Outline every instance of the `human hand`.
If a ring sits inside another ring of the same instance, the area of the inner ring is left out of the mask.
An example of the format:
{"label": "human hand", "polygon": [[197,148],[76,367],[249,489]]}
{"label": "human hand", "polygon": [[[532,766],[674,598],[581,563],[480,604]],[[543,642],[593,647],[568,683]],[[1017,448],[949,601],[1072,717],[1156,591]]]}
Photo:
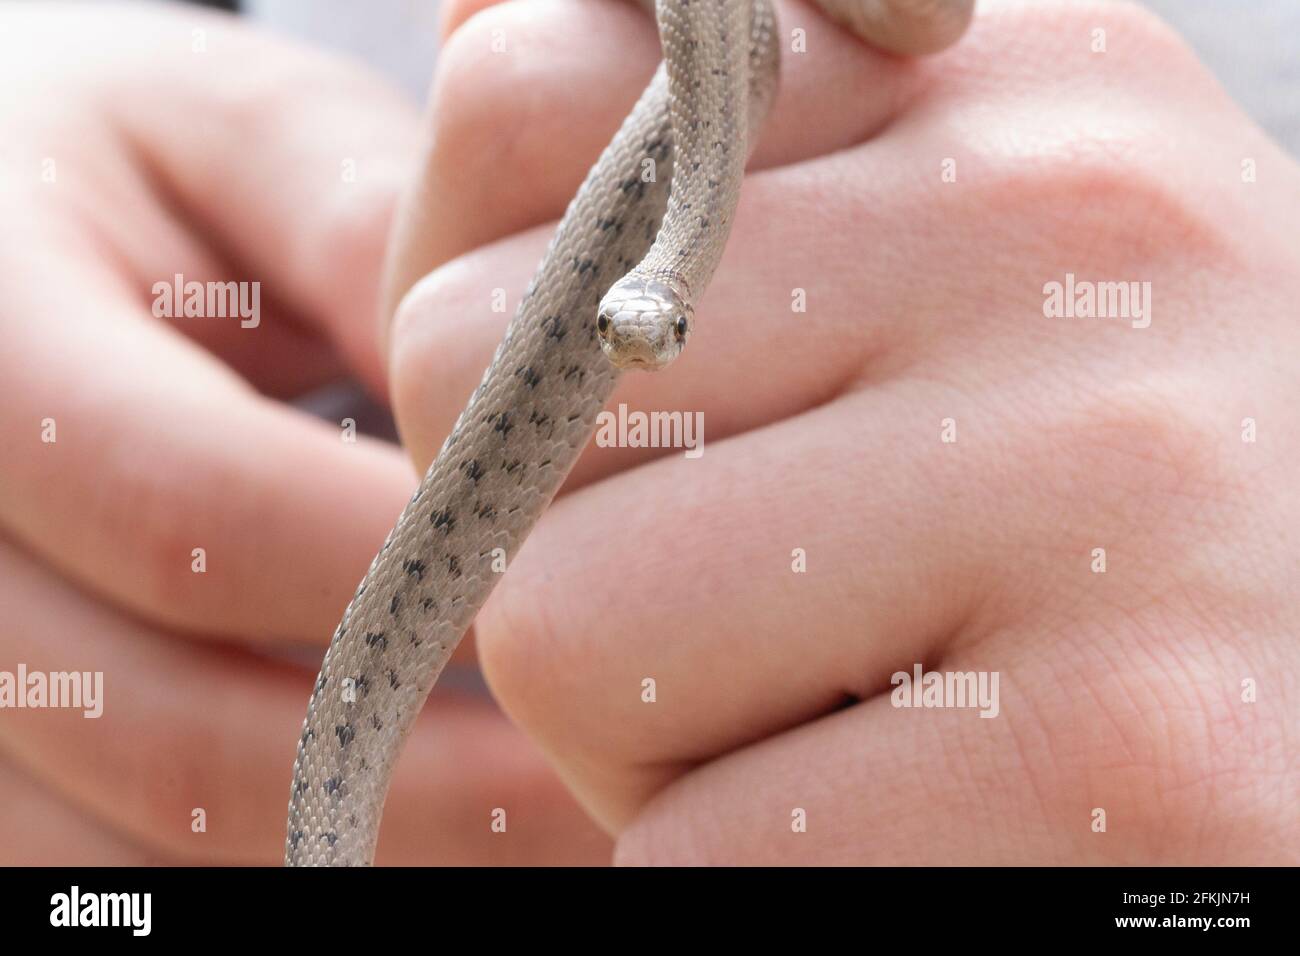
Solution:
{"label": "human hand", "polygon": [[[1300,171],[1233,106],[1180,40],[1138,8],[1111,3],[989,4],[956,50],[913,64],[875,54],[799,3],[781,5],[782,31],[805,28],[808,54],[785,54],[782,93],[764,130],[723,264],[701,306],[691,346],[667,373],[625,376],[613,401],[637,410],[703,411],[709,444],[696,461],[670,450],[590,448],[476,623],[479,658],[502,707],[540,743],[584,804],[617,839],[616,859],[628,863],[1293,863],[1300,859],[1297,650],[1300,495],[1296,378]],[[408,257],[433,272],[406,295],[391,332],[391,386],[402,431],[419,464],[430,461],[484,368],[509,316],[491,311],[494,288],[518,299],[568,198],[652,70],[657,53],[652,27],[617,5],[533,3],[496,6],[461,26],[443,53],[420,192],[421,219],[435,231]],[[892,674],[924,670],[999,674],[998,714],[891,706]],[[1138,283],[1127,316],[1050,318],[1052,286],[1079,281]],[[491,54],[493,35],[507,37],[509,55]]]}
{"label": "human hand", "polygon": [[[279,862],[295,744],[315,671],[271,660],[246,648],[324,642],[416,481],[403,454],[365,436],[345,443],[342,431],[279,402],[350,370],[381,396],[385,387],[375,342],[376,293],[390,215],[414,154],[419,117],[407,102],[355,65],[257,34],[230,18],[159,6],[0,6],[0,327],[0,439],[6,451],[0,474],[0,671],[103,671],[103,717],[85,720],[80,710],[6,709],[0,712],[0,836],[5,863]],[[389,805],[381,861],[459,862],[607,859],[608,848],[529,745],[486,700],[442,694],[413,735]],[[178,273],[187,282],[247,282],[246,312],[224,318],[185,316],[181,303],[158,298]],[[509,839],[490,831],[495,806],[513,808]]]}

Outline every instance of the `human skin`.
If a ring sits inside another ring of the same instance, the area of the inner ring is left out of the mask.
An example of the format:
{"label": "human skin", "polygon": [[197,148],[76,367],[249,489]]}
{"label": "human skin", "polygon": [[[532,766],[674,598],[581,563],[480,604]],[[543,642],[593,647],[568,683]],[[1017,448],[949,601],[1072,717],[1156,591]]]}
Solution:
{"label": "human skin", "polygon": [[[1300,862],[1300,667],[1300,393],[1294,364],[1300,354],[1300,169],[1235,107],[1173,32],[1136,7],[1107,3],[987,3],[953,51],[911,64],[870,51],[799,2],[780,3],[783,30],[807,29],[807,54],[785,54],[783,85],[747,179],[727,254],[699,309],[692,344],[668,372],[624,376],[612,405],[704,412],[708,445],[698,461],[659,449],[590,448],[475,623],[478,656],[497,701],[545,752],[582,803],[615,840],[617,863],[1239,864]],[[516,304],[569,197],[655,64],[653,27],[615,4],[536,1],[453,6],[418,179],[396,233],[386,298],[401,303],[388,335],[390,388],[402,435],[420,468],[430,462],[486,364],[509,316],[491,310],[495,288]],[[1000,713],[891,707],[891,675],[917,664],[939,671],[997,671]],[[1066,278],[1151,283],[1151,321],[1045,317],[1045,286]],[[794,289],[806,290],[807,312],[791,311]],[[807,572],[792,571],[794,549],[806,552]],[[792,832],[794,810],[806,812],[807,832]]]}
{"label": "human skin", "polygon": [[[359,66],[258,34],[230,18],[163,6],[8,4],[0,6],[0,441],[0,669],[104,671],[104,715],[93,721],[63,710],[0,710],[0,863],[280,862],[294,750],[316,669],[265,658],[254,652],[294,644],[323,649],[343,608],[416,483],[402,451],[366,437],[345,444],[340,427],[296,411],[281,400],[349,371],[382,397],[385,387],[375,331],[381,263],[391,215],[417,152],[418,110]],[[609,858],[609,840],[588,820],[531,744],[483,696],[441,692],[412,733],[389,800],[380,863],[601,862]],[[154,318],[152,286],[180,273],[188,280],[261,281],[263,311],[256,328],[241,328],[238,319]],[[492,833],[492,809],[508,807],[509,835]],[[193,548],[206,550],[206,572],[192,571]],[[55,443],[42,442],[43,420],[54,419]],[[196,808],[205,812],[205,831],[192,828]]]}

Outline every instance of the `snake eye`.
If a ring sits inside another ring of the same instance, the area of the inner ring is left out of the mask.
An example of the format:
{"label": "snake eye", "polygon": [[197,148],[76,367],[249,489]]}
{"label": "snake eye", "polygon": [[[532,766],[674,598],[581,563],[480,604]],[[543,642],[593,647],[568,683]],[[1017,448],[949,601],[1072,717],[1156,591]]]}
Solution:
{"label": "snake eye", "polygon": [[686,316],[678,316],[674,327],[677,340],[682,342],[685,338],[688,330],[688,322]]}
{"label": "snake eye", "polygon": [[606,314],[599,315],[597,324],[598,332],[602,335],[607,332],[609,325],[609,319]]}

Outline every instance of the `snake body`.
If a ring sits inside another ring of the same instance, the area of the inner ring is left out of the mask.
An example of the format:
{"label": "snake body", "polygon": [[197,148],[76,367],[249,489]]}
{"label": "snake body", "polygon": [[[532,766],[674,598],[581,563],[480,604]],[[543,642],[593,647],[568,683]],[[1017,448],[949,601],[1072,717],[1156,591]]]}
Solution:
{"label": "snake body", "polygon": [[[491,363],[429,470],[374,559],[332,638],[310,700],[294,764],[285,849],[287,865],[365,865],[373,860],[384,801],[401,745],[437,678],[497,580],[557,491],[588,440],[623,368],[662,368],[681,351],[693,327],[693,307],[714,273],[730,230],[746,159],[776,90],[779,50],[770,0],[658,0],[655,11],[665,60],[572,201]],[[857,29],[865,6],[882,7],[882,0],[818,0],[834,17]],[[883,8],[916,6],[935,0],[883,0]]]}

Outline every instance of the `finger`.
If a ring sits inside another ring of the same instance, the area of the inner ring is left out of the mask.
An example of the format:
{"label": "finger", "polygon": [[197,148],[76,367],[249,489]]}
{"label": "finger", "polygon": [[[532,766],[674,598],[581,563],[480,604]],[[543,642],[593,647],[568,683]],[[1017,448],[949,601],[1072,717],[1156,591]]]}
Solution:
{"label": "finger", "polygon": [[[128,620],[88,600],[8,545],[0,545],[0,580],[6,588],[6,658],[25,663],[29,672],[102,672],[102,716],[89,720],[77,709],[15,709],[4,712],[8,732],[0,738],[0,753],[104,822],[155,851],[186,860],[271,864],[282,858],[290,772],[313,674],[232,649],[186,643]],[[410,736],[388,800],[380,856],[385,862],[502,863],[601,861],[609,849],[541,760],[486,699],[441,693]],[[506,834],[493,832],[493,811],[506,810]]]}
{"label": "finger", "polygon": [[[1089,841],[1089,791],[1069,793],[1034,785],[1050,756],[1043,730],[1007,716],[984,721],[973,710],[919,711],[896,709],[884,695],[737,751],[681,777],[653,798],[620,836],[615,861],[623,865],[1050,865],[1066,860],[1087,865],[1107,862],[1102,840]],[[1028,753],[1017,753],[1017,737],[1028,733]]]}
{"label": "finger", "polygon": [[443,43],[472,16],[489,7],[507,0],[448,0],[442,6],[441,38]]}
{"label": "finger", "polygon": [[0,833],[0,866],[133,866],[154,865],[165,861],[158,855],[146,851],[69,805],[48,789],[39,785],[7,762],[0,760]]}
{"label": "finger", "polygon": [[[199,324],[172,322],[170,326],[217,357],[259,392],[267,397],[288,400],[348,377],[348,369],[331,344],[312,331],[301,327],[287,316],[263,313],[258,334],[251,335],[237,323]],[[211,280],[225,282],[230,273],[223,273],[223,278]],[[205,283],[209,280],[196,276],[195,281]],[[187,279],[195,273],[185,272]]]}
{"label": "finger", "polygon": [[[823,0],[821,7],[874,44],[889,51],[908,54],[934,52],[955,42],[968,24],[974,7],[974,0],[886,0],[882,3],[870,3],[863,0]],[[444,41],[476,13],[503,0],[451,0],[444,7],[443,32]]]}
{"label": "finger", "polygon": [[[151,171],[156,190],[231,260],[258,272],[267,294],[298,316],[324,327],[372,387],[382,388],[382,373],[374,342],[379,273],[392,210],[409,173],[418,133],[418,114],[413,104],[371,72],[341,58],[251,30],[236,18],[194,11],[128,8],[69,10],[62,16],[33,17],[29,29],[32,49],[58,48],[101,67],[96,75],[103,113]],[[130,36],[135,47],[104,50],[101,38],[110,27],[115,36]],[[175,117],[201,117],[203,122],[177,123]],[[142,57],[152,64],[148,72],[135,68]]]}
{"label": "finger", "polygon": [[[34,275],[56,265],[65,283],[77,275],[83,260],[100,267],[110,262],[125,292],[147,306],[154,317],[215,354],[266,395],[290,396],[342,374],[343,363],[317,330],[298,320],[286,304],[261,294],[260,274],[230,261],[184,221],[170,196],[162,195],[135,153],[122,149],[121,135],[99,114],[78,125],[75,144],[57,138],[45,143],[43,130],[20,137],[15,151],[3,160],[4,173],[16,175],[23,164],[40,163],[47,152],[57,164],[54,178],[40,189],[12,191],[0,197],[0,218],[30,223],[29,228],[0,235],[0,282],[8,305],[15,299],[10,287],[31,286]],[[236,296],[210,308],[205,300],[198,315],[186,313],[186,298],[180,290],[202,288],[238,289]],[[11,321],[22,321],[9,305],[4,314]],[[84,306],[76,316],[85,321]]]}
{"label": "finger", "polygon": [[[1240,703],[1239,675],[1256,667],[1244,659],[1245,643],[1226,648],[1217,633],[1195,654],[1187,653],[1188,632],[1179,628],[1178,649],[1149,647],[1145,637],[1167,628],[1166,610],[1116,614],[1112,609],[1046,633],[1042,628],[999,634],[927,667],[926,671],[983,678],[997,715],[981,719],[982,707],[898,707],[887,694],[733,753],[684,776],[653,798],[620,838],[615,858],[624,864],[839,865],[1293,865],[1297,822],[1280,808],[1284,789],[1259,784],[1285,777],[1286,761],[1276,744],[1277,720]],[[1271,847],[1266,857],[1242,848]],[[1144,646],[1135,652],[1133,637],[1141,632]]]}
{"label": "finger", "polygon": [[822,0],[823,7],[835,18],[876,46],[894,53],[912,55],[938,52],[956,42],[969,25],[974,9],[974,0],[828,0]]}
{"label": "finger", "polygon": [[[291,398],[349,374],[343,358],[319,330],[295,316],[285,304],[263,295],[259,277],[203,245],[176,216],[174,208],[159,203],[149,183],[139,183],[139,171],[133,168],[104,195],[97,189],[68,203],[68,211],[45,208],[45,221],[65,220],[63,236],[55,229],[42,246],[11,252],[6,266],[27,281],[32,267],[23,261],[46,254],[63,262],[70,276],[78,270],[70,258],[66,235],[106,229],[111,221],[119,224],[122,279],[138,291],[155,320],[203,347],[262,393],[275,398]],[[203,315],[186,315],[187,289],[204,289]],[[210,289],[232,292],[210,311],[206,298]]]}
{"label": "finger", "polygon": [[[608,407],[641,410],[687,410],[703,414],[712,441],[814,408],[865,382],[879,381],[937,348],[928,327],[941,324],[949,337],[948,279],[936,280],[926,265],[968,239],[956,227],[934,228],[951,210],[945,202],[927,202],[903,159],[915,145],[913,138],[886,134],[880,142],[798,166],[761,172],[747,178],[726,253],[710,288],[698,306],[696,332],[680,359],[661,374],[623,376]],[[471,252],[425,277],[406,298],[395,319],[390,344],[390,391],[404,440],[418,468],[426,466],[441,445],[466,397],[478,384],[510,317],[493,303],[494,290],[505,290],[507,304],[521,296],[554,230],[549,224]],[[580,459],[566,486],[567,490],[665,453],[661,448],[603,448]],[[832,206],[825,203],[826,181],[859,183]],[[862,230],[891,238],[868,256],[862,255]],[[964,281],[954,265],[952,282]]]}
{"label": "finger", "polygon": [[[84,271],[70,278],[49,262],[33,263],[26,280],[8,288],[7,304],[27,321],[7,323],[12,347],[1,360],[10,399],[0,411],[0,434],[12,454],[0,476],[0,522],[53,565],[150,619],[205,633],[324,643],[415,481],[398,450],[363,437],[348,443],[344,430],[260,398],[196,347],[143,316],[115,276]],[[85,302],[96,302],[98,321],[87,328],[79,320]]]}
{"label": "finger", "polygon": [[[903,383],[840,400],[822,409],[707,447],[701,459],[668,458],[584,488],[553,504],[476,622],[480,662],[501,706],[545,748],[596,818],[616,829],[647,796],[688,766],[878,692],[902,662],[930,659],[974,619],[988,550],[1019,531],[988,499],[987,485],[969,479],[996,460],[988,450],[942,443],[939,423],[957,395],[932,386]],[[645,702],[646,680],[653,681],[656,704]]]}
{"label": "finger", "polygon": [[[480,662],[501,706],[541,744],[595,816],[614,832],[649,796],[691,766],[882,691],[891,674],[953,653],[1042,608],[1088,620],[1087,595],[1111,611],[1122,598],[1087,564],[1099,540],[1143,579],[1189,562],[1184,530],[1206,521],[1204,491],[1223,480],[1206,427],[1215,398],[1165,383],[1060,405],[1035,401],[1060,381],[1061,365],[1047,362],[1039,371],[980,385],[978,371],[943,364],[842,397],[812,412],[706,446],[701,459],[665,458],[588,486],[554,503],[477,621]],[[1179,590],[1214,587],[1189,571],[1177,575]],[[654,706],[642,697],[653,679]]]}
{"label": "finger", "polygon": [[[1138,251],[1125,236],[1157,219],[1182,235],[1184,254],[1213,260],[1216,253],[1205,226],[1175,201],[1162,204],[1162,215],[1137,222],[1145,195],[1167,193],[1170,173],[1116,155],[1115,140],[1137,155],[1163,155],[1173,122],[1149,103],[1118,104],[1087,115],[1061,113],[1053,104],[1088,87],[1081,54],[1058,49],[1017,59],[1016,71],[991,78],[979,65],[1013,60],[1008,38],[1025,27],[1004,10],[983,20],[952,57],[954,78],[934,83],[908,116],[858,147],[747,177],[725,256],[699,308],[691,344],[672,368],[655,375],[624,375],[609,408],[701,411],[713,441],[817,407],[848,391],[883,381],[923,362],[946,358],[963,371],[974,353],[1056,351],[1067,334],[1071,348],[1105,354],[1106,361],[1151,359],[1079,328],[1027,327],[1022,318],[1041,312],[1042,268],[1019,252],[1025,242],[1052,242],[1064,261],[1104,272],[1131,269]],[[553,230],[543,226],[463,255],[425,278],[407,295],[394,321],[389,353],[393,400],[402,434],[419,467],[432,459],[489,360]],[[666,452],[659,448],[604,449],[579,459],[567,490]],[[987,288],[989,262],[996,262],[1001,287],[1012,295],[999,310],[971,309],[973,291]],[[1203,75],[1180,68],[1174,77],[1150,83],[1204,83]],[[1079,218],[1078,195],[1097,197],[1085,222]],[[945,181],[943,168],[960,157],[961,179]],[[1038,15],[1056,24],[1065,14],[1059,10]],[[497,310],[493,295],[504,290],[506,309]],[[1063,218],[1076,226],[1061,234]]]}
{"label": "finger", "polygon": [[[7,348],[0,360],[10,400],[0,412],[0,431],[16,454],[0,476],[0,522],[53,563],[96,590],[158,621],[210,633],[323,642],[414,482],[399,453],[372,442],[343,443],[343,433],[260,400],[219,364],[157,323],[148,306],[150,287],[188,269],[192,280],[219,272],[222,260],[169,213],[174,195],[151,196],[139,169],[165,170],[161,160],[122,159],[121,130],[107,131],[97,116],[84,132],[104,167],[89,167],[84,155],[59,152],[62,174],[45,194],[31,232],[0,247],[0,291]],[[217,335],[240,340],[243,353],[265,362],[290,341],[282,328],[231,322]],[[281,362],[281,379],[304,385],[321,369],[301,352]],[[86,42],[86,23],[64,23],[71,46]],[[21,194],[4,199],[24,211]],[[92,43],[84,54],[91,59],[103,52]]]}
{"label": "finger", "polygon": [[[386,272],[385,315],[391,315],[401,297],[424,274],[468,250],[559,216],[650,77],[661,55],[653,23],[631,4],[592,1],[529,0],[491,5],[456,30],[443,51],[428,110],[429,130],[417,179],[403,203]],[[862,141],[894,117],[924,84],[924,71],[869,49],[807,5],[781,4],[782,37],[797,28],[808,52],[788,52],[778,97],[765,124],[754,165],[761,168],[819,155]],[[502,150],[499,140],[508,129],[510,147]]]}

